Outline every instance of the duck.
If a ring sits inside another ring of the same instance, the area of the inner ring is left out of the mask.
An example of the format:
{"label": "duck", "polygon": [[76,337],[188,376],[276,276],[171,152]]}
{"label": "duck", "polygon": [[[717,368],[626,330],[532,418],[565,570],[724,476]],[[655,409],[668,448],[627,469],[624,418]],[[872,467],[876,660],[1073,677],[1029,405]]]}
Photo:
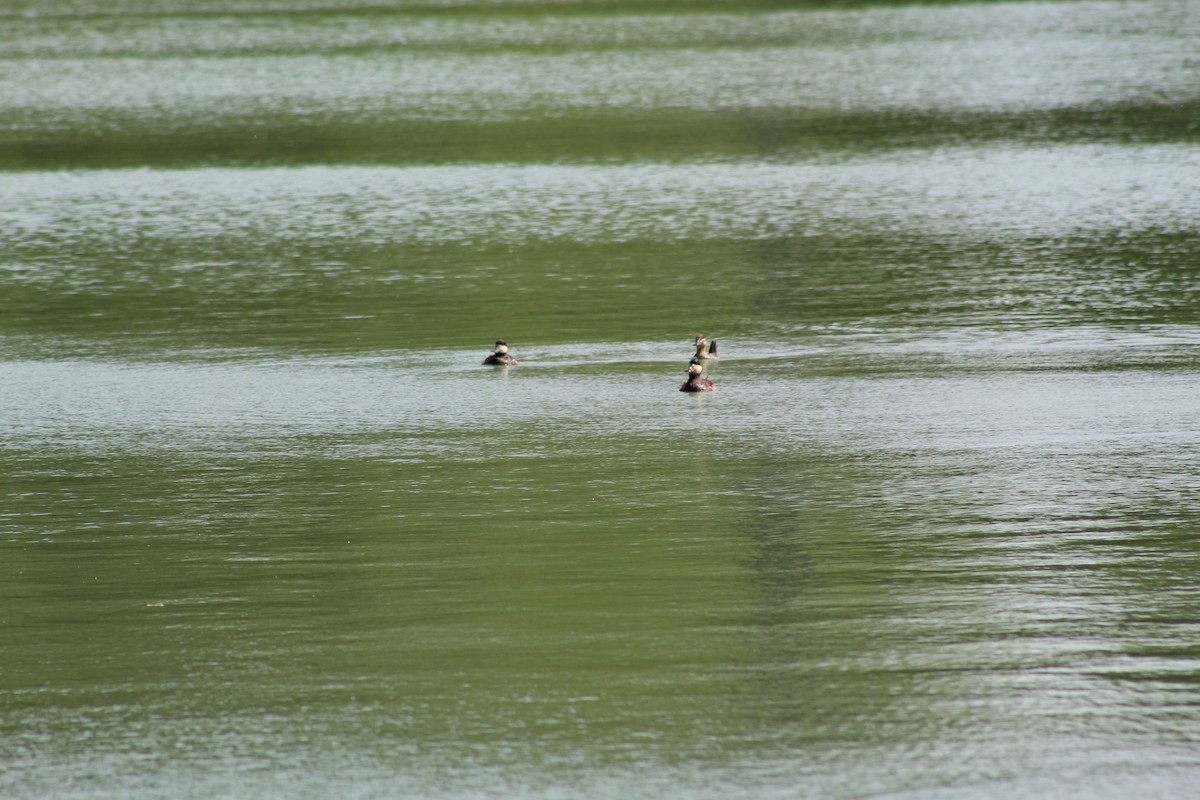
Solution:
{"label": "duck", "polygon": [[488,355],[482,362],[483,365],[514,365],[518,363],[514,357],[508,354],[508,346],[504,340],[497,340],[493,352]]}
{"label": "duck", "polygon": [[698,333],[694,340],[696,351],[693,358],[701,362],[719,358],[718,351],[717,340],[708,341],[703,333]]}
{"label": "duck", "polygon": [[710,379],[702,377],[703,366],[697,359],[693,358],[689,363],[688,370],[688,379],[680,388],[680,392],[701,392],[716,391],[716,384]]}

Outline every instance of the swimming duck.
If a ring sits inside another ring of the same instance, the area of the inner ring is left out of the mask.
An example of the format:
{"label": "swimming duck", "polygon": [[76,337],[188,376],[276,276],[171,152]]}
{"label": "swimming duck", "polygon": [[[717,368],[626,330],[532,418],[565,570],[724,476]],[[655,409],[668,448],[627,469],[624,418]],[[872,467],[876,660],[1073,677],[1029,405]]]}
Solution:
{"label": "swimming duck", "polygon": [[488,355],[482,362],[483,365],[514,365],[518,363],[516,359],[508,354],[508,346],[504,340],[497,340],[493,352]]}
{"label": "swimming duck", "polygon": [[694,359],[702,362],[706,360],[718,358],[717,345],[717,340],[708,341],[703,333],[696,335],[694,342],[696,349]]}
{"label": "swimming duck", "polygon": [[689,363],[688,372],[688,380],[681,386],[680,391],[685,392],[700,392],[715,391],[717,388],[712,380],[701,376],[703,370],[703,366],[697,359],[693,358]]}

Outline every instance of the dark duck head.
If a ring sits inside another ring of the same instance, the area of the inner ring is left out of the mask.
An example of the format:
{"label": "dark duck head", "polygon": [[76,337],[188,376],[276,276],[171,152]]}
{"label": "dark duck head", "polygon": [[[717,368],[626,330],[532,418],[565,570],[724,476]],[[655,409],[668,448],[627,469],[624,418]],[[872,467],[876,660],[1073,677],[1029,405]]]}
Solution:
{"label": "dark duck head", "polygon": [[482,362],[483,365],[514,365],[518,363],[516,359],[508,354],[508,346],[504,340],[497,340],[493,352],[488,355]]}
{"label": "dark duck head", "polygon": [[697,359],[693,358],[690,362],[688,368],[688,379],[679,389],[683,392],[702,392],[715,391],[716,387],[713,381],[702,376],[703,370],[703,366]]}

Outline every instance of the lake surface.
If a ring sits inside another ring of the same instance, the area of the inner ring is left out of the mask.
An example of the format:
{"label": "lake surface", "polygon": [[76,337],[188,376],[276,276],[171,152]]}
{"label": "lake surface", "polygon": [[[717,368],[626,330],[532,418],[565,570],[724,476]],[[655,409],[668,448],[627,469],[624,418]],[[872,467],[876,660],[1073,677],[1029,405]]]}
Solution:
{"label": "lake surface", "polygon": [[[2,3],[0,15],[0,796],[7,798],[888,798],[896,800],[1185,797],[1200,791],[1200,126],[1200,8],[1188,2],[939,3],[930,5],[614,2],[54,1]],[[679,393],[697,331],[720,340],[711,395]],[[509,341],[517,367],[481,367],[496,338]]]}

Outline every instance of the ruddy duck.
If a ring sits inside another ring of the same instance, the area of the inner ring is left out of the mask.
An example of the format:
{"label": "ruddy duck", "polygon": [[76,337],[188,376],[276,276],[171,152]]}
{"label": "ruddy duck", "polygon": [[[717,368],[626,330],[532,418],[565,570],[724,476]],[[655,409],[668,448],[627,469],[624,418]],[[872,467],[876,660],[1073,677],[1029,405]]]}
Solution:
{"label": "ruddy duck", "polygon": [[494,351],[485,358],[482,363],[484,365],[514,365],[518,363],[516,359],[508,354],[508,346],[504,340],[497,340],[495,346]]}
{"label": "ruddy duck", "polygon": [[688,380],[681,386],[680,391],[685,392],[702,392],[715,391],[717,387],[711,379],[702,377],[703,367],[697,359],[693,358],[689,363],[688,372]]}
{"label": "ruddy duck", "polygon": [[706,360],[718,358],[717,345],[716,338],[709,343],[704,334],[701,333],[696,335],[694,342],[696,349],[694,359],[702,362]]}

